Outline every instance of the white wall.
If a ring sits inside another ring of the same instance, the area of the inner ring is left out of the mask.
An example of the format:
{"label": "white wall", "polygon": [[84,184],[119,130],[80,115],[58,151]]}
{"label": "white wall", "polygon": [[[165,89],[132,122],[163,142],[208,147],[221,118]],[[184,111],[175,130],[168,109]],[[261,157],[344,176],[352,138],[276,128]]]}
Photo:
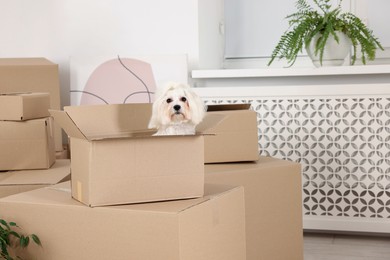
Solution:
{"label": "white wall", "polygon": [[[24,57],[43,56],[60,65],[60,76],[62,91],[62,105],[69,105],[69,60],[70,56],[87,55],[93,55],[132,54],[137,55],[160,54],[187,54],[189,59],[189,69],[220,69],[223,65],[224,45],[223,40],[224,0],[77,0],[0,0],[0,57]],[[380,4],[386,0],[374,0]],[[244,84],[237,82],[231,82],[240,85]],[[364,6],[360,4],[353,8]]]}
{"label": "white wall", "polygon": [[196,67],[198,62],[198,0],[166,0],[162,1],[156,0],[20,0],[0,0],[0,57],[45,57],[54,62],[59,64],[62,98],[62,105],[69,105],[69,57],[80,55],[138,54],[142,55],[155,54],[188,54],[190,68]]}

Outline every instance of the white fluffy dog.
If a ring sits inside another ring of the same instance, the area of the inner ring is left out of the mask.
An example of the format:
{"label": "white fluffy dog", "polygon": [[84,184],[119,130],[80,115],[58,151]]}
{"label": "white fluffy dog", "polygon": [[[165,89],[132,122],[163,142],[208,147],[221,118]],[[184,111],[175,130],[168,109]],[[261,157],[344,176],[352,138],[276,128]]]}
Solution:
{"label": "white fluffy dog", "polygon": [[188,85],[180,83],[170,82],[163,87],[158,89],[156,93],[152,111],[152,116],[149,123],[149,128],[157,128],[158,132],[154,135],[191,135],[195,134],[195,128],[203,119],[205,112],[205,107],[204,103],[200,98]]}

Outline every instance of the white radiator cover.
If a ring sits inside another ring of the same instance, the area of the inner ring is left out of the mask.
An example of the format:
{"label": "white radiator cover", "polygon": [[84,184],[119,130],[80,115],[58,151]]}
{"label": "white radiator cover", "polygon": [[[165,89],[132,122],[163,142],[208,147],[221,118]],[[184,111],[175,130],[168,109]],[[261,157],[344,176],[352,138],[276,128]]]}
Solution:
{"label": "white radiator cover", "polygon": [[305,86],[306,91],[301,87],[275,88],[257,87],[247,88],[203,88],[196,89],[207,103],[251,103],[252,107],[258,114],[259,142],[260,154],[302,163],[302,188],[304,224],[304,229],[317,230],[390,233],[388,221],[390,217],[390,85],[363,85],[361,86],[342,86],[343,92],[335,91],[335,86]]}

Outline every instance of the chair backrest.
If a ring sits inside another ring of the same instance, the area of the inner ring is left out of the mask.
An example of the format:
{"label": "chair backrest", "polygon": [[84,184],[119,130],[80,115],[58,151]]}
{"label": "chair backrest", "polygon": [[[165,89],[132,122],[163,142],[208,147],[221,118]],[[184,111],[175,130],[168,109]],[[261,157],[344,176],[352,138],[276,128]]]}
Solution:
{"label": "chair backrest", "polygon": [[171,56],[155,56],[125,57],[115,56],[98,58],[79,57],[75,59],[71,60],[71,105],[115,104],[134,103],[152,103],[154,100],[154,94],[157,84],[162,84],[162,81],[173,81],[188,82],[187,58],[186,55],[173,55]]}
{"label": "chair backrest", "polygon": [[153,99],[153,95],[156,87],[156,85],[151,66],[149,63],[140,60],[129,58],[124,58],[122,59],[118,57],[117,59],[108,60],[97,67],[89,77],[84,88],[82,91],[80,102],[81,105],[90,104],[110,104],[133,103],[151,103]]}

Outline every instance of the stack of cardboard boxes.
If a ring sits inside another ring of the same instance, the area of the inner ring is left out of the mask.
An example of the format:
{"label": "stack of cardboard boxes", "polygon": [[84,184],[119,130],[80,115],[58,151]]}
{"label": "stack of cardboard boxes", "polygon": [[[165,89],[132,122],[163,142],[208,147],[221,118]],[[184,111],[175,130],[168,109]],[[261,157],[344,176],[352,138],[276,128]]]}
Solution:
{"label": "stack of cardboard boxes", "polygon": [[56,160],[57,151],[61,153],[61,133],[59,127],[55,127],[48,111],[49,108],[60,108],[58,70],[57,65],[43,58],[8,58],[0,60],[0,198],[13,194],[56,184],[70,178],[70,160]]}
{"label": "stack of cardboard boxes", "polygon": [[0,197],[6,196],[20,192],[54,184],[69,179],[70,171],[70,165],[69,160],[62,160],[56,163],[55,151],[52,122],[48,111],[50,107],[50,97],[48,93],[34,93],[6,93],[0,94],[0,193]]}
{"label": "stack of cardboard boxes", "polygon": [[55,163],[55,152],[52,123],[49,113],[50,103],[50,97],[48,93],[34,93],[14,93],[0,94],[0,158],[4,158],[0,162],[0,170],[48,169]]}
{"label": "stack of cardboard boxes", "polygon": [[63,128],[70,138],[71,156],[71,182],[62,183],[48,188],[35,190],[0,199],[1,216],[16,222],[28,233],[36,233],[42,241],[43,248],[32,245],[19,254],[26,258],[51,259],[137,259],[217,260],[302,259],[302,232],[300,166],[295,163],[258,156],[258,138],[256,114],[246,105],[212,106],[194,136],[154,136],[147,126],[151,113],[151,104],[124,104],[117,105],[65,107],[64,111],[50,110],[55,122]]}
{"label": "stack of cardboard boxes", "polygon": [[221,105],[209,106],[209,114],[225,115],[225,119],[213,129],[216,135],[205,136],[205,183],[210,184],[241,185],[245,191],[246,239],[246,260],[303,260],[303,246],[301,169],[300,164],[270,157],[258,156],[258,137],[257,116],[255,112],[250,110],[249,104],[234,104],[232,105]]}
{"label": "stack of cardboard boxes", "polygon": [[[27,232],[36,233],[42,241],[43,249],[34,245],[19,254],[25,258],[36,257],[40,259],[196,259],[234,260],[246,258],[245,217],[244,189],[236,185],[204,185],[204,149],[203,134],[221,119],[221,116],[212,116],[204,121],[199,134],[188,136],[152,136],[153,131],[145,130],[151,114],[151,104],[128,104],[117,105],[64,107],[64,111],[54,110],[50,111],[56,122],[63,127],[70,138],[71,156],[71,182],[44,189],[40,189],[7,197],[0,200],[0,211],[5,218],[11,218]],[[26,209],[29,217],[25,218]]]}
{"label": "stack of cardboard boxes", "polygon": [[[0,58],[0,93],[29,93],[34,92],[45,93],[49,93],[50,97],[50,109],[60,109],[60,89],[58,65],[44,58]],[[55,126],[54,131],[55,149],[57,153],[63,152],[62,141],[62,136],[61,129]]]}

